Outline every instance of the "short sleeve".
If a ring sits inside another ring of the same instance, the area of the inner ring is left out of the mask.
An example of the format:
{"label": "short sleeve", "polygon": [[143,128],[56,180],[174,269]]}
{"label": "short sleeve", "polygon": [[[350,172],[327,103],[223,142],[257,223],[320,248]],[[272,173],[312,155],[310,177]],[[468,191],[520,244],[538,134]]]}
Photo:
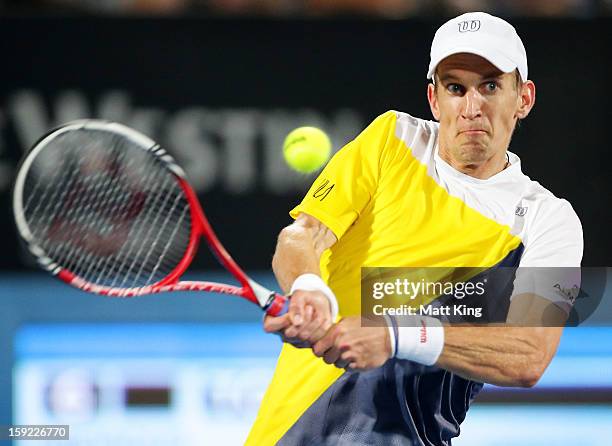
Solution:
{"label": "short sleeve", "polygon": [[533,223],[525,250],[520,262],[515,281],[514,295],[526,293],[532,293],[549,300],[569,312],[580,288],[580,268],[583,252],[583,236],[581,222],[569,202],[556,198],[541,208]]}
{"label": "short sleeve", "polygon": [[397,117],[395,112],[389,111],[378,117],[359,135],[335,154],[314,182],[300,204],[290,211],[291,218],[295,218],[303,212],[313,216],[323,223],[339,238],[343,235],[358,217],[373,195],[377,187],[380,171],[381,157],[385,146],[393,134]]}

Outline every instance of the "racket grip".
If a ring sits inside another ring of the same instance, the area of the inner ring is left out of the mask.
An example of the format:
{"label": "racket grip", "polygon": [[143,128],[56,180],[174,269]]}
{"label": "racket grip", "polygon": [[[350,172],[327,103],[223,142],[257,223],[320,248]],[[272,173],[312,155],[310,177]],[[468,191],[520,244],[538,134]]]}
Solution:
{"label": "racket grip", "polygon": [[290,301],[289,297],[274,293],[270,302],[265,309],[266,314],[272,316],[276,317],[281,316],[287,313],[288,311]]}

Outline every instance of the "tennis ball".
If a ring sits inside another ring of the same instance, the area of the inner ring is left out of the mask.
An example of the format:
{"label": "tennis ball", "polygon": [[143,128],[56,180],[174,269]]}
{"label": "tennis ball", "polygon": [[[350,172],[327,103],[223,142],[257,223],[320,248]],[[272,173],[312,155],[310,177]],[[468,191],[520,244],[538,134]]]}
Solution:
{"label": "tennis ball", "polygon": [[330,157],[331,151],[331,143],[329,138],[325,132],[315,127],[299,127],[290,132],[286,137],[284,142],[283,149],[284,158],[289,166],[293,169],[301,173],[310,173],[315,171],[322,167]]}

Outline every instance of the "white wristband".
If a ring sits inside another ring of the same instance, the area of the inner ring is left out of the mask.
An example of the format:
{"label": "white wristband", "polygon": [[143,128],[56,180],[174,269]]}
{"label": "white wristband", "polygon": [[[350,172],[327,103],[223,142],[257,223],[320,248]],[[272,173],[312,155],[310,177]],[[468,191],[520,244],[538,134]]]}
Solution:
{"label": "white wristband", "polygon": [[383,316],[386,321],[389,333],[390,346],[391,352],[390,357],[392,358],[396,356],[395,346],[396,346],[395,332],[394,328],[393,323],[390,316],[389,316],[385,314]]}
{"label": "white wristband", "polygon": [[442,351],[444,344],[444,328],[439,320],[434,318],[423,316],[414,316],[414,321],[410,322],[412,326],[398,326],[398,339],[396,357],[400,359],[406,359],[426,365],[432,365],[436,363]]}
{"label": "white wristband", "polygon": [[289,293],[292,294],[297,290],[310,291],[321,291],[327,298],[330,305],[332,321],[335,321],[338,314],[338,306],[336,298],[333,292],[318,275],[310,273],[303,274],[296,278]]}

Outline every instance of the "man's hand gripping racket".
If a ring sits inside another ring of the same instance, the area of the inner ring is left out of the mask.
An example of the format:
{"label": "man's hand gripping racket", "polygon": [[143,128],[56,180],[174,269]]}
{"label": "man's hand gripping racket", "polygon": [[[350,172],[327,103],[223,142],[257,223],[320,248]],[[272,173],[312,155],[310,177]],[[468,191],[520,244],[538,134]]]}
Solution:
{"label": "man's hand gripping racket", "polygon": [[[82,120],[69,123],[49,133],[36,143],[22,161],[15,183],[13,199],[14,216],[19,232],[42,267],[65,282],[84,291],[115,297],[129,297],[168,291],[207,291],[241,296],[258,305],[270,316],[278,316],[287,312],[289,299],[265,288],[248,277],[219,242],[182,170],[165,150],[148,137],[121,124],[98,120]],[[218,283],[180,280],[195,255],[202,236],[221,264],[237,279],[241,287]]]}

